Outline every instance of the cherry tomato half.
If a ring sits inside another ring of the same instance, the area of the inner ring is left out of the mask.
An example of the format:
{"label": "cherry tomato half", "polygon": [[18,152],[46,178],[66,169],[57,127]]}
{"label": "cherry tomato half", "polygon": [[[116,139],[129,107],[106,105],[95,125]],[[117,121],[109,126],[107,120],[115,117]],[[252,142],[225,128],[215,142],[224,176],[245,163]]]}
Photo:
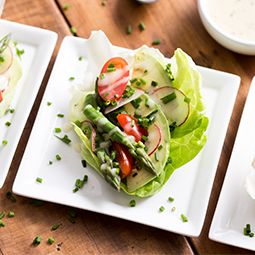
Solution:
{"label": "cherry tomato half", "polygon": [[113,145],[113,147],[116,152],[116,158],[119,164],[120,169],[121,173],[121,179],[123,179],[127,177],[131,172],[133,167],[133,159],[131,155],[128,151],[128,150],[124,145],[114,142]]}
{"label": "cherry tomato half", "polygon": [[116,57],[109,59],[104,65],[99,76],[98,81],[98,92],[101,98],[106,101],[108,100],[112,101],[117,100],[119,100],[124,92],[126,87],[129,80],[129,68],[128,64],[125,59],[124,59],[120,57]]}
{"label": "cherry tomato half", "polygon": [[126,134],[134,137],[136,142],[141,141],[142,137],[142,135],[147,135],[147,134],[146,130],[145,130],[139,126],[133,118],[127,114],[122,113],[117,115],[117,119],[120,125]]}

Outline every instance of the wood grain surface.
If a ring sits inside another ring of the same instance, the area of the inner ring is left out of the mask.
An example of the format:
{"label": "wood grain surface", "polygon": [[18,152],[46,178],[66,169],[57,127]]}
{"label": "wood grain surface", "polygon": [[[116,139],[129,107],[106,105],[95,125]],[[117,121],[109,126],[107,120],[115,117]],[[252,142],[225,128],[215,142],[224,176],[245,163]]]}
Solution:
{"label": "wood grain surface", "polygon": [[[7,0],[3,18],[52,30],[58,33],[59,39],[50,64],[16,151],[5,185],[0,191],[0,211],[15,211],[15,217],[5,220],[6,226],[0,229],[0,254],[8,255],[17,254],[252,254],[252,252],[208,240],[208,232],[233,146],[240,119],[252,76],[255,72],[255,58],[235,54],[218,45],[207,33],[203,27],[199,18],[195,0],[160,0],[154,4],[148,5],[139,4],[133,0],[108,0],[103,7],[101,0],[32,0]],[[170,57],[178,46],[191,55],[197,64],[241,75],[242,81],[226,137],[216,175],[204,227],[199,238],[189,238],[138,224],[82,210],[75,210],[75,223],[70,222],[70,213],[74,213],[72,208],[48,203],[34,204],[32,200],[17,196],[15,204],[4,196],[11,188],[35,119],[42,96],[60,44],[64,36],[70,34],[69,29],[72,26],[76,27],[78,36],[87,38],[93,30],[103,29],[113,44],[130,48],[137,48],[144,44],[151,45],[153,40],[160,39],[161,43],[158,47],[165,55]],[[40,245],[35,248],[31,243],[36,235],[40,235],[43,239]],[[46,243],[48,236],[53,236],[57,242],[51,246]],[[142,32],[138,29],[138,25],[142,20],[147,28]],[[133,31],[132,35],[127,35],[126,30],[128,25],[132,25]],[[56,223],[61,223],[60,227],[55,231],[51,231],[51,226]],[[69,5],[68,10],[62,10],[65,4]]]}

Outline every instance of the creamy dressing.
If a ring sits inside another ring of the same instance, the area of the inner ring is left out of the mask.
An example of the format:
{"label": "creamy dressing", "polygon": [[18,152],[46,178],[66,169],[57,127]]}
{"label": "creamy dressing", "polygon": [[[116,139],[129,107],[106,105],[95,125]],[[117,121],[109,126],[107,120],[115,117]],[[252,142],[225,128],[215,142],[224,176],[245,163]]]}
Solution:
{"label": "creamy dressing", "polygon": [[243,40],[250,41],[255,41],[255,0],[206,0],[208,13],[211,19],[223,30],[230,35]]}

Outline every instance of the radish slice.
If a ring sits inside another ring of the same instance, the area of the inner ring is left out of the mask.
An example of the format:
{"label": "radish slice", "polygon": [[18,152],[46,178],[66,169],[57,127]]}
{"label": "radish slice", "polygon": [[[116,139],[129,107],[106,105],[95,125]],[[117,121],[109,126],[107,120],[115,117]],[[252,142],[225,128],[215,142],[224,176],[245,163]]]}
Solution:
{"label": "radish slice", "polygon": [[128,98],[123,98],[118,101],[117,100],[117,105],[115,106],[109,106],[106,108],[104,113],[107,114],[130,102],[136,99],[142,95],[143,93],[144,95],[144,91],[139,89],[136,89],[136,90],[133,95]]}
{"label": "radish slice", "polygon": [[3,57],[3,61],[4,62],[0,61],[0,74],[2,74],[6,72],[10,67],[12,64],[13,60],[13,56],[11,48],[8,46],[1,55],[2,59]]}
{"label": "radish slice", "polygon": [[155,102],[159,104],[167,119],[168,119],[169,125],[175,123],[176,126],[179,126],[183,124],[187,119],[189,115],[190,108],[189,104],[189,100],[182,91],[179,90],[175,88],[169,86],[165,86],[157,89],[153,91],[152,92],[151,96]]}
{"label": "radish slice", "polygon": [[[91,132],[90,141],[91,139],[91,148],[93,152],[95,152],[95,148],[96,146],[95,141],[96,135],[96,131],[93,125],[93,123],[88,120],[86,120],[82,122],[82,126],[83,128],[87,126],[88,127],[90,128]],[[85,135],[87,135],[86,133]]]}
{"label": "radish slice", "polygon": [[159,146],[161,142],[162,133],[161,132],[160,128],[155,124],[154,124],[150,126],[148,130],[148,139],[145,143],[145,145],[148,149],[148,154],[149,156],[156,151]]}

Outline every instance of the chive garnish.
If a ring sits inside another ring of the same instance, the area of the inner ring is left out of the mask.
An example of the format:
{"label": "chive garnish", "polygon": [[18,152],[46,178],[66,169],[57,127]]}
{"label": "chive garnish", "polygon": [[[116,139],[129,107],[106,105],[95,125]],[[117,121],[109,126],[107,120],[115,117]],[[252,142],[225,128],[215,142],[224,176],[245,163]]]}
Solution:
{"label": "chive garnish", "polygon": [[56,160],[60,161],[61,160],[61,156],[58,154],[55,156]]}
{"label": "chive garnish", "polygon": [[162,143],[160,146],[159,144],[158,150],[161,150],[163,147]]}
{"label": "chive garnish", "polygon": [[188,222],[188,218],[183,214],[181,214],[181,218],[183,222]]}
{"label": "chive garnish", "polygon": [[87,166],[86,160],[81,160],[82,165],[85,169]]}
{"label": "chive garnish", "polygon": [[0,228],[3,227],[5,227],[5,223],[1,220],[0,221]]}
{"label": "chive garnish", "polygon": [[156,87],[158,84],[158,82],[154,81],[152,81],[151,84],[151,86]]}
{"label": "chive garnish", "polygon": [[2,143],[2,145],[7,145],[8,143],[8,141],[7,140],[3,140]]}
{"label": "chive garnish", "polygon": [[24,49],[20,50],[21,49],[16,48],[16,54],[20,59],[21,57],[24,53],[25,52]]}
{"label": "chive garnish", "polygon": [[174,198],[173,197],[169,197],[168,200],[169,202],[173,202],[174,200]]}
{"label": "chive garnish", "polygon": [[0,221],[3,217],[4,219],[5,213],[3,210],[0,214]]}
{"label": "chive garnish", "polygon": [[135,207],[136,205],[136,201],[134,199],[130,201],[129,204],[130,207]]}
{"label": "chive garnish", "polygon": [[250,224],[246,224],[246,227],[244,227],[243,232],[244,235],[247,236],[252,237],[255,235],[253,234],[255,233],[251,232],[251,228]]}
{"label": "chive garnish", "polygon": [[127,33],[128,35],[132,34],[132,27],[133,26],[129,25],[127,27]]}
{"label": "chive garnish", "polygon": [[13,218],[15,215],[16,214],[12,211],[10,211],[7,216],[9,218]]}
{"label": "chive garnish", "polygon": [[39,177],[37,177],[36,180],[36,182],[41,183],[43,182],[43,179]]}
{"label": "chive garnish", "polygon": [[70,29],[70,31],[75,37],[77,35],[77,31],[76,27],[72,26]]}
{"label": "chive garnish", "polygon": [[52,104],[53,103],[48,101],[47,104],[47,106],[51,106]]}
{"label": "chive garnish", "polygon": [[174,77],[171,70],[171,64],[167,64],[165,70],[165,71],[167,74],[170,80],[173,81],[174,79]]}
{"label": "chive garnish", "polygon": [[138,26],[138,27],[140,31],[144,31],[145,29],[145,24],[142,22],[140,22]]}
{"label": "chive garnish", "polygon": [[48,244],[51,245],[55,242],[55,239],[53,237],[49,237],[47,241]]}
{"label": "chive garnish", "polygon": [[71,76],[70,78],[69,76],[69,81],[71,81],[75,80],[75,77]]}
{"label": "chive garnish", "polygon": [[159,209],[159,212],[163,212],[165,209],[164,205],[163,207],[162,205]]}
{"label": "chive garnish", "polygon": [[159,161],[158,155],[156,151],[154,155],[155,161]]}
{"label": "chive garnish", "polygon": [[62,129],[61,131],[61,128],[56,128],[54,129],[55,133],[61,133]]}
{"label": "chive garnish", "polygon": [[146,142],[147,140],[148,142],[148,137],[143,135],[142,136],[142,140]]}
{"label": "chive garnish", "polygon": [[61,226],[59,225],[63,225],[60,223],[56,223],[52,225],[51,230],[52,231],[58,230],[57,229]]}
{"label": "chive garnish", "polygon": [[63,7],[61,8],[65,11],[66,11],[70,8],[70,4],[68,3],[64,3]]}
{"label": "chive garnish", "polygon": [[47,162],[50,164],[48,165],[52,165],[53,162],[51,161]]}
{"label": "chive garnish", "polygon": [[12,202],[16,202],[16,198],[11,191],[8,191],[6,194],[6,198],[12,201]]}
{"label": "chive garnish", "polygon": [[37,235],[34,239],[32,243],[34,246],[38,246],[41,242],[42,239],[41,236]]}
{"label": "chive garnish", "polygon": [[165,104],[166,104],[172,101],[177,97],[175,92],[172,92],[172,93],[162,98],[161,97],[161,101]]}
{"label": "chive garnish", "polygon": [[0,64],[4,62],[5,61],[4,57],[0,56]]}
{"label": "chive garnish", "polygon": [[189,103],[190,103],[191,99],[187,97],[185,97],[184,100],[184,102]]}
{"label": "chive garnish", "polygon": [[115,65],[112,63],[110,63],[107,68],[107,72],[112,72],[116,70]]}
{"label": "chive garnish", "polygon": [[140,104],[142,101],[142,99],[140,98],[138,98],[132,101],[131,102],[131,103],[135,109],[139,108]]}
{"label": "chive garnish", "polygon": [[9,112],[12,114],[16,111],[14,110],[16,109],[12,108],[8,110],[10,111]]}
{"label": "chive garnish", "polygon": [[135,83],[137,80],[137,78],[134,78],[130,80],[131,83]]}
{"label": "chive garnish", "polygon": [[81,56],[77,59],[80,61],[81,61],[85,58],[82,56]]}
{"label": "chive garnish", "polygon": [[71,142],[70,137],[69,139],[68,135],[63,135],[65,136],[61,137],[55,135],[56,139],[57,138],[66,144],[70,144]]}
{"label": "chive garnish", "polygon": [[76,179],[75,184],[75,188],[73,190],[74,194],[76,192],[84,186],[84,185],[88,180],[88,176],[86,175],[85,174],[82,180],[80,179]]}
{"label": "chive garnish", "polygon": [[65,115],[60,113],[56,115],[58,116],[57,117],[63,118],[64,116]]}
{"label": "chive garnish", "polygon": [[152,45],[158,45],[162,42],[158,39],[156,39],[152,41]]}

